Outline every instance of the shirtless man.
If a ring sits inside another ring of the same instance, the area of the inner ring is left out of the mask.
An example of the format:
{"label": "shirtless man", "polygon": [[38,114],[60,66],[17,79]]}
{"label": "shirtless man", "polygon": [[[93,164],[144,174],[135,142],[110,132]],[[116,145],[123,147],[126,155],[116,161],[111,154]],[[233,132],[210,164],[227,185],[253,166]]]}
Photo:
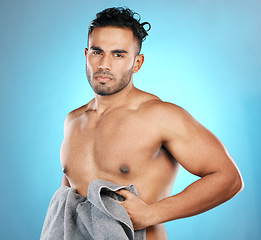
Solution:
{"label": "shirtless man", "polygon": [[[238,169],[220,140],[198,122],[185,110],[173,104],[164,102],[155,96],[135,88],[133,84],[133,73],[139,72],[144,60],[144,56],[140,54],[141,42],[147,34],[143,24],[133,18],[130,9],[114,8],[102,11],[90,25],[88,40],[88,49],[85,49],[87,78],[94,92],[95,98],[85,105],[69,113],[65,120],[64,133],[64,139],[61,149],[61,162],[64,172],[62,184],[74,188],[81,196],[86,196],[90,182],[96,179],[103,179],[121,185],[133,184],[139,192],[140,199],[125,189],[118,192],[126,198],[122,205],[127,211],[132,221],[135,230],[146,228],[146,236],[148,240],[157,239],[168,239],[163,223],[168,221],[191,216],[204,212],[230,199],[243,188],[243,182]],[[194,182],[178,195],[170,196],[174,182],[178,172],[179,164],[191,173],[200,177],[198,181]]]}

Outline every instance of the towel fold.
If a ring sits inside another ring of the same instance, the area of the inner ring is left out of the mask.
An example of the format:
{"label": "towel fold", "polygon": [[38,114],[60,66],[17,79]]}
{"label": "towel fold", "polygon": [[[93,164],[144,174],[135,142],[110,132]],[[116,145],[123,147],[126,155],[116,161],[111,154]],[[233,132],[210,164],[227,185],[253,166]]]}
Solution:
{"label": "towel fold", "polygon": [[75,189],[64,186],[58,189],[52,198],[47,212],[40,240],[79,240],[83,239],[94,240],[145,240],[146,238],[146,231],[145,229],[134,231],[132,223],[127,212],[121,204],[116,201],[124,201],[124,197],[114,192],[121,189],[125,189],[139,196],[137,191],[134,185],[122,186],[104,180],[96,179],[90,183],[87,197],[84,197],[78,194]]}

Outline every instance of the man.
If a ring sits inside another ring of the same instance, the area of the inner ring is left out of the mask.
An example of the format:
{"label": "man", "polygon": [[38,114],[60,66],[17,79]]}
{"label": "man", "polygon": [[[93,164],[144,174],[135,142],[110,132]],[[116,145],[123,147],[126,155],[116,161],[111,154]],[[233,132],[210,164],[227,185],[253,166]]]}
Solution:
{"label": "man", "polygon": [[[95,179],[101,179],[125,186],[132,184],[137,188],[140,198],[124,189],[117,192],[126,199],[121,204],[126,210],[129,215],[135,230],[146,228],[146,236],[147,240],[156,239],[167,239],[166,231],[162,223],[181,218],[192,216],[208,210],[230,199],[243,188],[242,178],[234,162],[221,142],[209,131],[198,122],[185,110],[173,104],[164,102],[155,96],[135,88],[133,84],[133,74],[139,71],[144,61],[144,56],[140,54],[141,44],[147,34],[143,24],[134,18],[134,13],[128,9],[120,8],[109,8],[98,14],[96,19],[89,25],[88,48],[85,49],[87,78],[94,92],[95,98],[85,105],[69,113],[65,121],[64,130],[64,139],[61,149],[61,162],[64,172],[62,185],[68,186],[76,190],[79,195],[86,196],[89,184]],[[191,173],[200,177],[198,181],[194,182],[178,195],[170,196],[173,185],[179,169],[179,164]]]}

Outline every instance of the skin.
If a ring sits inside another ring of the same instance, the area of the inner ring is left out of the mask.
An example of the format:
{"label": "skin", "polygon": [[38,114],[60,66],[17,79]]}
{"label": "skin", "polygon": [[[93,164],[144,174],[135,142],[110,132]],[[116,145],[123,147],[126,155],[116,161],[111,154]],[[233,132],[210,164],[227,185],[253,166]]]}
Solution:
{"label": "skin", "polygon": [[[137,89],[133,84],[133,73],[139,72],[144,60],[144,55],[137,55],[137,42],[130,29],[111,27],[101,27],[94,29],[89,38],[89,48],[85,50],[87,75],[90,83],[95,92],[95,98],[85,105],[69,113],[64,123],[64,140],[61,147],[61,163],[65,173],[61,184],[74,188],[80,195],[87,196],[89,183],[95,179],[102,179],[122,185],[134,184],[140,194],[140,199],[126,190],[117,191],[127,199],[121,203],[128,213],[133,223],[135,230],[146,228],[146,236],[148,240],[168,239],[163,223],[168,221],[191,216],[204,212],[230,199],[243,188],[243,182],[240,174],[233,160],[220,140],[198,122],[185,110],[173,104],[163,102],[157,97]],[[170,196],[173,185],[180,165],[193,174],[201,178],[190,185],[182,192],[174,196]]]}

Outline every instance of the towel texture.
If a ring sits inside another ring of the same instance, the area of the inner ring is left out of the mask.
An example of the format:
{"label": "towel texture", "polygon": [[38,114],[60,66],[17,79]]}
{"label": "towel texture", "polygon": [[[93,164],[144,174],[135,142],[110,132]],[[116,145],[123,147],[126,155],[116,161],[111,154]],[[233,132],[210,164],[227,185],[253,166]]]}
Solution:
{"label": "towel texture", "polygon": [[114,192],[124,188],[138,196],[138,193],[134,185],[122,186],[104,180],[96,179],[90,183],[87,197],[84,197],[78,194],[74,189],[64,186],[58,189],[54,195],[50,203],[44,223],[41,236],[41,240],[87,240],[126,240],[146,240],[146,233],[145,229],[134,231],[132,223],[127,212],[121,204],[114,200],[123,201],[123,197]]}

